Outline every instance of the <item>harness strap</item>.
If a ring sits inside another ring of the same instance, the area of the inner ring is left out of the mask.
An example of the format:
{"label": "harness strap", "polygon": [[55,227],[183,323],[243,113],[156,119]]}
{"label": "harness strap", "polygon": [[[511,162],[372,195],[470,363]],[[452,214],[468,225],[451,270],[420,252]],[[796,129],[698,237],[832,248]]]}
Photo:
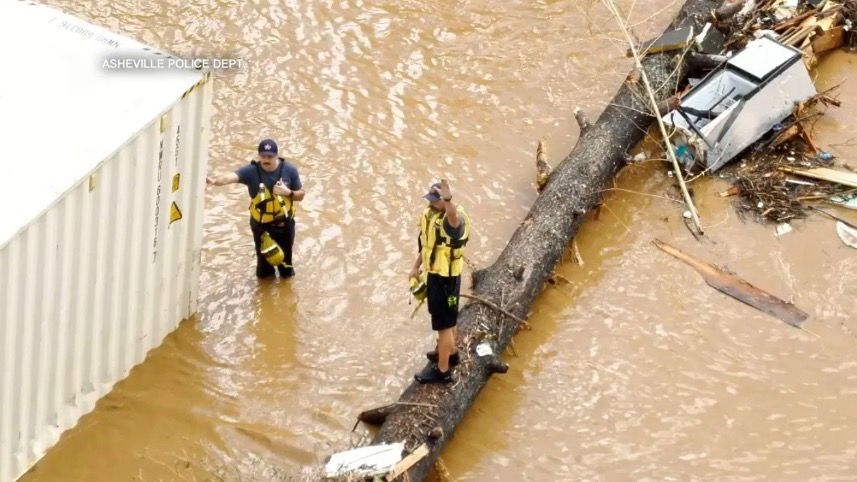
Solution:
{"label": "harness strap", "polygon": [[[290,219],[294,217],[295,206],[294,202],[293,197],[290,197],[289,202],[289,209],[287,213],[284,209],[284,214],[286,219]],[[285,161],[283,158],[279,158],[278,180],[282,180],[282,172],[284,167]],[[283,202],[280,202],[282,209]]]}
{"label": "harness strap", "polygon": [[[294,203],[290,198],[290,206],[288,212],[283,208],[283,202],[278,200],[280,204],[281,212],[285,220],[293,218],[294,212]],[[265,185],[262,176],[262,172],[258,161],[253,161],[253,163],[256,168],[260,184],[264,184],[267,190],[267,185]],[[277,176],[277,180],[282,179],[282,172],[285,161],[281,158],[279,158],[279,167]],[[271,222],[276,221],[280,213],[272,214],[267,212],[267,208],[263,210],[265,211],[260,213],[260,218],[265,215],[271,216],[273,218]],[[264,201],[266,203],[270,203],[273,199],[274,193],[270,192],[271,198]],[[258,207],[261,203],[256,203]],[[260,210],[257,207],[257,212]]]}
{"label": "harness strap", "polygon": [[[439,231],[437,228],[437,217],[440,215],[432,215],[432,211],[429,211],[426,216],[426,242],[430,244],[431,248],[427,265],[425,269],[430,270],[434,263],[436,249],[438,245],[439,235]],[[433,228],[435,235],[434,239],[429,239],[429,233]],[[434,223],[434,226],[430,225]]]}

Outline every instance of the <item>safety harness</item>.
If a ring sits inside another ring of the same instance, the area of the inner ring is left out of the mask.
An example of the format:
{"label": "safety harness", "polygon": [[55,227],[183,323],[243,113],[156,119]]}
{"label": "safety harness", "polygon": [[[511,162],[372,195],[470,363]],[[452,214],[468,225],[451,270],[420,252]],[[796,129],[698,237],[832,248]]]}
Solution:
{"label": "safety harness", "polygon": [[444,226],[446,218],[445,213],[428,207],[420,219],[420,245],[423,267],[426,272],[448,277],[460,276],[463,266],[463,260],[464,248],[469,239],[470,219],[465,210],[459,206],[456,211],[464,224],[463,232],[460,238],[454,239],[446,230]]}
{"label": "safety harness", "polygon": [[[249,208],[250,214],[252,219],[261,224],[281,223],[294,217],[295,210],[295,206],[291,198],[285,198],[280,195],[273,195],[262,180],[262,173],[260,165],[256,160],[251,163],[255,165],[260,182],[258,191],[255,197],[251,200]],[[281,179],[284,162],[283,158],[279,158],[280,164],[277,179]]]}

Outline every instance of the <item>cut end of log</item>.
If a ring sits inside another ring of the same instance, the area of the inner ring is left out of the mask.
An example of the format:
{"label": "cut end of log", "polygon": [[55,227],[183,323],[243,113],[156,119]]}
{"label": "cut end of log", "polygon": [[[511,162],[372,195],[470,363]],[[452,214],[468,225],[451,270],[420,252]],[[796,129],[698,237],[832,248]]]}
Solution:
{"label": "cut end of log", "polygon": [[494,374],[496,373],[503,374],[507,373],[509,369],[509,365],[504,362],[498,358],[494,357],[488,362],[487,367],[490,373]]}
{"label": "cut end of log", "polygon": [[436,426],[430,430],[427,435],[429,439],[433,440],[437,440],[443,437],[444,433],[443,429],[439,426]]}

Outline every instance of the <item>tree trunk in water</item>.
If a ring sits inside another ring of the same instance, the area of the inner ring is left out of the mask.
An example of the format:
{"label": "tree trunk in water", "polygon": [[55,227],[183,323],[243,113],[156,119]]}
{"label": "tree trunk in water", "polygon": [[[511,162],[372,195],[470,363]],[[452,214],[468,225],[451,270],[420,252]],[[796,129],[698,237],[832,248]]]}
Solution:
{"label": "tree trunk in water", "polygon": [[[553,172],[547,184],[495,263],[488,268],[474,273],[474,293],[523,319],[583,221],[587,212],[600,204],[603,190],[609,187],[615,175],[624,164],[627,151],[640,141],[652,120],[642,86],[627,80],[596,122],[583,131],[575,147]],[[407,472],[410,481],[424,480],[444,445],[496,368],[496,357],[476,357],[475,346],[483,342],[489,342],[495,354],[502,354],[519,327],[518,322],[481,303],[471,302],[461,307],[457,345],[462,362],[455,371],[456,382],[451,385],[421,385],[413,381],[400,397],[401,406],[387,416],[373,443],[405,441],[408,452],[426,442],[431,452]],[[654,86],[666,86],[658,91],[662,101],[673,94],[677,84],[686,74],[686,67],[674,65],[680,56],[673,52],[645,57],[643,64]],[[717,0],[687,0],[670,28],[692,25],[697,33],[711,18],[711,12],[721,3]]]}
{"label": "tree trunk in water", "polygon": [[719,21],[723,21],[729,19],[740,11],[744,8],[745,0],[737,0],[732,2],[728,1],[724,3],[721,7],[715,10],[714,14],[715,18]]}
{"label": "tree trunk in water", "polygon": [[712,70],[718,67],[727,61],[728,57],[724,55],[718,55],[706,54],[694,52],[689,52],[685,59],[689,67],[693,70]]}

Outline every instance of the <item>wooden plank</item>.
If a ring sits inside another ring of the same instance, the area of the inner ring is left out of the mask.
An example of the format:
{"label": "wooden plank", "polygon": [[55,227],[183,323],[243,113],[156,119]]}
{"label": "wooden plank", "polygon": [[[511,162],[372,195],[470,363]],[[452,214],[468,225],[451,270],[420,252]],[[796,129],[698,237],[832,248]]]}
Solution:
{"label": "wooden plank", "polygon": [[827,181],[851,187],[857,187],[857,174],[847,171],[843,171],[826,168],[800,169],[781,167],[780,170],[786,172],[815,179]]}
{"label": "wooden plank", "polygon": [[839,25],[826,31],[816,39],[812,41],[812,48],[816,55],[838,48],[844,44],[844,37],[845,31],[844,26]]}
{"label": "wooden plank", "polygon": [[797,124],[795,124],[779,133],[772,143],[772,146],[775,147],[779,146],[792,139],[800,133],[800,126]]}
{"label": "wooden plank", "polygon": [[804,21],[816,13],[811,10],[785,21],[773,27],[772,30],[778,33],[782,33],[791,28],[795,27],[799,25]]}
{"label": "wooden plank", "polygon": [[702,276],[708,285],[746,304],[771,315],[794,327],[801,328],[800,324],[808,318],[808,314],[793,305],[762,290],[733,274],[725,272],[721,268],[693,257],[659,240],[653,242],[659,249],[691,266]]}
{"label": "wooden plank", "polygon": [[394,480],[405,472],[411,467],[430,453],[426,444],[421,444],[417,449],[399,462],[390,473],[387,474],[386,479],[388,481],[392,481]]}
{"label": "wooden plank", "polygon": [[797,29],[794,33],[784,36],[777,40],[784,44],[796,47],[812,33],[816,29],[817,25],[813,24],[803,25]]}

